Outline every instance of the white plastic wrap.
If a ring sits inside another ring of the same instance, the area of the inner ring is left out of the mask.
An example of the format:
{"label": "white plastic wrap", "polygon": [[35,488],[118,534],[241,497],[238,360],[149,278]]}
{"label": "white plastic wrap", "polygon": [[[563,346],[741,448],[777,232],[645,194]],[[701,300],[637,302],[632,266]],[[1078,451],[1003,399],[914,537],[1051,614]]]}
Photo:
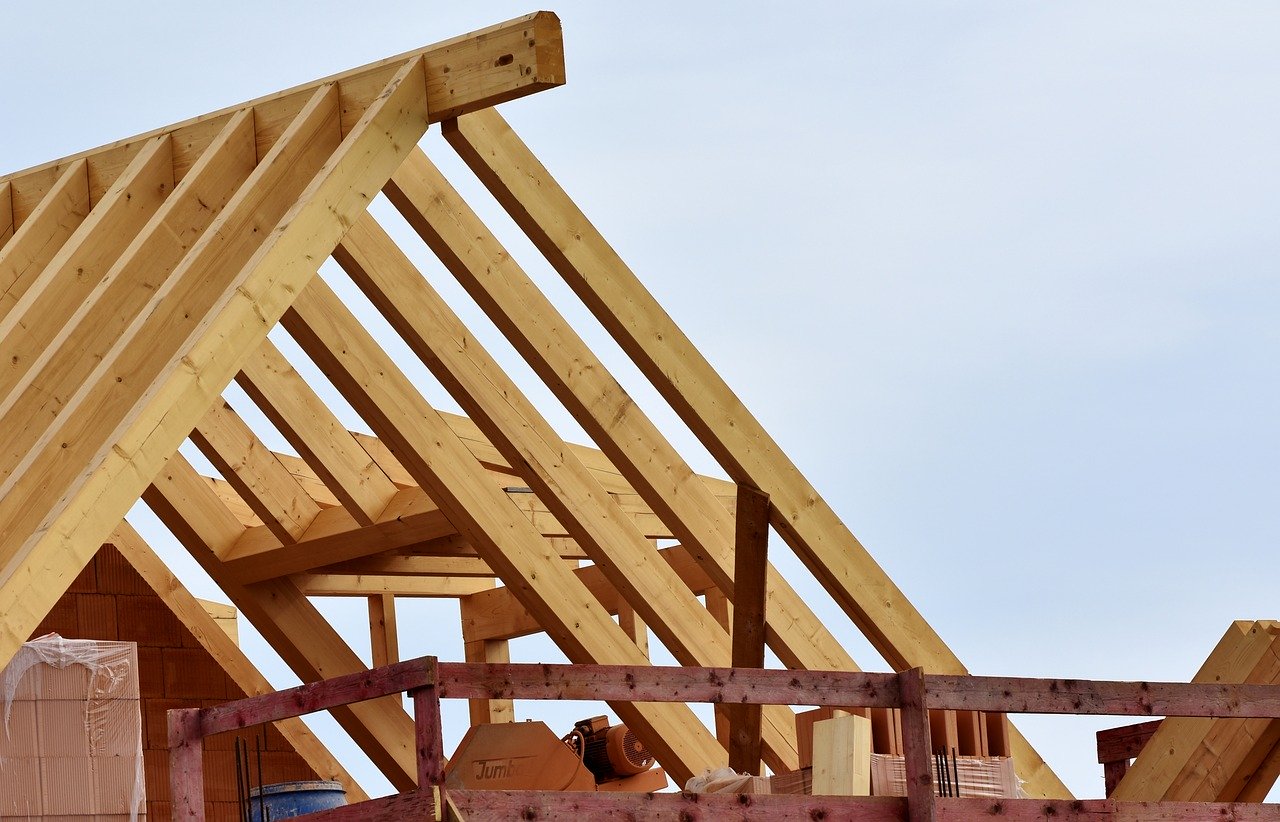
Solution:
{"label": "white plastic wrap", "polygon": [[766,794],[771,792],[769,780],[764,777],[759,777],[748,774],[740,774],[727,767],[706,771],[699,775],[690,778],[684,788],[685,792],[692,793]]}
{"label": "white plastic wrap", "polygon": [[43,816],[79,816],[136,821],[145,807],[145,779],[143,766],[137,656],[135,643],[66,639],[52,633],[22,645],[0,677],[0,691],[4,699],[4,732],[0,740],[0,818],[27,818]]}

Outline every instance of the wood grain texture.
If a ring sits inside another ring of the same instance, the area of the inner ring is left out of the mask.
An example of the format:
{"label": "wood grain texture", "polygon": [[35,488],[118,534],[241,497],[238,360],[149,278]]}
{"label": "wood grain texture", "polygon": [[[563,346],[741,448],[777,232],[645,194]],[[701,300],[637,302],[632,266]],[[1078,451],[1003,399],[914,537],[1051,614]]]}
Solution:
{"label": "wood grain texture", "polygon": [[[549,173],[495,111],[483,111],[447,123],[444,131],[452,146],[733,479],[770,494],[774,526],[875,647],[896,670],[918,665],[938,673],[964,673],[964,666],[707,361]],[[1031,795],[1065,797],[1071,793],[1017,732],[1013,735],[1018,772]]]}
{"label": "wood grain texture", "polygon": [[170,133],[175,148],[173,177],[180,181],[235,112],[244,108],[255,108],[257,153],[263,157],[317,89],[331,84],[339,89],[342,110],[341,131],[344,135],[353,129],[362,113],[375,101],[400,67],[410,60],[421,58],[425,67],[427,104],[433,122],[564,84],[563,41],[559,19],[551,12],[537,12],[298,86],[0,178],[0,183],[10,182],[16,224],[21,225],[68,165],[83,161],[93,203],[97,201],[147,140]]}
{"label": "wood grain texture", "polygon": [[[731,665],[731,638],[705,610],[638,527],[579,460],[521,390],[489,354],[373,218],[367,214],[349,230],[333,256],[434,375],[526,481],[539,498],[632,607],[639,612],[681,664],[717,666]],[[786,709],[770,708],[763,724],[769,765],[783,771],[796,768],[794,717]],[[757,630],[763,664],[763,624]],[[759,572],[762,612],[764,563]]]}

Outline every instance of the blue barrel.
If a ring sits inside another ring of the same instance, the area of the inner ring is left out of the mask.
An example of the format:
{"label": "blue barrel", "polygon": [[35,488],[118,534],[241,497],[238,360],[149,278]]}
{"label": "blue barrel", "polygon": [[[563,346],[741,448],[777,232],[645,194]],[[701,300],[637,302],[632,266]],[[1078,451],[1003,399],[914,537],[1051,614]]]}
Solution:
{"label": "blue barrel", "polygon": [[251,789],[250,794],[251,817],[254,822],[264,822],[263,811],[270,822],[296,817],[308,813],[340,807],[346,805],[345,791],[340,783],[333,781],[297,781],[268,785]]}

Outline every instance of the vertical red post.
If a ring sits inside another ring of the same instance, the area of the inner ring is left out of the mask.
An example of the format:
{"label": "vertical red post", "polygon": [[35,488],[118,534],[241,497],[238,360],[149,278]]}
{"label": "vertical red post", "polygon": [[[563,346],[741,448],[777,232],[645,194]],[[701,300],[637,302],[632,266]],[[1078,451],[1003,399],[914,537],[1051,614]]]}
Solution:
{"label": "vertical red post", "polygon": [[168,710],[168,741],[170,753],[170,770],[171,818],[177,820],[194,820],[201,822],[205,819],[203,780],[203,738],[200,725],[200,709],[189,708]]}
{"label": "vertical red post", "polygon": [[936,801],[932,759],[932,744],[923,669],[918,667],[898,673],[901,702],[901,718],[908,802],[908,817],[911,822],[936,822]]}
{"label": "vertical red post", "polygon": [[[765,659],[765,608],[767,596],[767,549],[769,530],[769,495],[750,487],[737,485],[734,586],[731,646],[731,663],[734,668],[763,668]],[[729,766],[736,771],[758,775],[761,771],[761,704],[739,704],[726,706],[729,728]]]}
{"label": "vertical red post", "polygon": [[444,758],[442,744],[442,730],[439,692],[437,687],[436,662],[435,657],[427,659],[429,685],[413,690],[411,694],[414,704],[415,726],[418,772],[418,790],[425,791],[444,784]]}

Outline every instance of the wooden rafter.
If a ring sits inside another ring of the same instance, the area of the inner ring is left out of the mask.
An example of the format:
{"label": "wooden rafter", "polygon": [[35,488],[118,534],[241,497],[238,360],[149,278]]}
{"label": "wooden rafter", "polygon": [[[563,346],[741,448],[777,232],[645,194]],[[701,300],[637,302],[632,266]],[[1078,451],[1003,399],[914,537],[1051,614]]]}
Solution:
{"label": "wooden rafter", "polygon": [[333,413],[268,339],[246,359],[237,378],[239,384],[359,524],[372,525],[391,500],[397,489]]}
{"label": "wooden rafter", "polygon": [[[7,311],[0,323],[0,333],[9,367],[0,375],[0,397],[5,397],[0,453],[16,453],[26,430],[14,424],[20,420],[57,414],[55,402],[65,400],[94,365],[82,352],[102,350],[95,340],[113,341],[127,323],[127,316],[119,318],[108,305],[97,311],[102,296],[96,292],[132,282],[127,274],[121,276],[117,262],[128,248],[131,258],[138,256],[133,246],[155,236],[151,219],[166,203],[166,198],[173,189],[170,139],[165,135],[149,141],[49,263],[36,276],[19,278],[6,292]],[[92,339],[86,340],[73,317],[90,312],[116,322],[89,323],[84,327]],[[164,274],[163,270],[146,273],[153,287]],[[54,351],[62,357],[47,363]],[[40,376],[33,390],[31,376]]]}
{"label": "wooden rafter", "polygon": [[0,186],[0,251],[14,235],[14,224],[12,208],[11,185],[3,182]]}
{"label": "wooden rafter", "polygon": [[[366,214],[345,236],[334,256],[511,464],[521,466],[520,474],[635,610],[639,611],[682,664],[723,667],[731,660],[729,635],[715,622],[611,496],[594,479],[516,385],[480,345],[384,231]],[[796,767],[794,718],[789,711],[773,709],[766,721],[766,743],[774,768],[790,770]]]}
{"label": "wooden rafter", "polygon": [[[173,455],[144,496],[145,501],[303,682],[360,671],[367,667],[291,581],[281,578],[251,585],[241,585],[227,573],[217,555],[236,539],[243,528],[213,494],[211,489],[180,454]],[[413,731],[410,718],[395,701],[380,700],[333,712],[335,718],[398,790],[414,785]]]}
{"label": "wooden rafter", "polygon": [[[649,420],[602,363],[423,153],[413,152],[386,188],[386,194],[595,441],[677,540],[694,552],[724,591],[732,593],[734,524],[726,508]],[[858,670],[853,660],[782,577],[773,570],[768,575],[773,607],[769,633],[773,650],[790,666],[829,670]]]}
{"label": "wooden rafter", "polygon": [[[174,613],[200,644],[218,663],[245,694],[250,696],[272,692],[274,689],[222,627],[207,612],[203,603],[192,596],[139,534],[128,522],[124,522],[112,533],[110,541],[145,581]],[[350,799],[367,795],[302,721],[284,720],[275,725],[295,749],[322,778],[340,780]]]}
{"label": "wooden rafter", "polygon": [[[453,147],[734,480],[770,494],[772,524],[889,663],[900,670],[917,665],[936,672],[964,672],[964,666],[742,403],[560,186],[496,112],[484,111],[446,123],[445,134]],[[1020,776],[1034,796],[1067,796],[1070,792],[1015,728],[1013,743]]]}
{"label": "wooden rafter", "polygon": [[279,460],[259,439],[239,415],[226,402],[219,402],[209,409],[191,434],[192,441],[237,491],[272,533],[284,544],[295,543],[320,512],[320,507]]}
{"label": "wooden rafter", "polygon": [[[321,88],[167,281],[187,286],[165,292],[134,334],[121,339],[87,385],[75,415],[58,433],[40,436],[26,465],[39,464],[38,472],[15,472],[6,479],[10,490],[0,502],[0,559],[5,567],[0,604],[6,614],[26,614],[27,620],[8,620],[0,637],[0,659],[9,657],[86,561],[95,544],[103,540],[235,374],[245,356],[258,345],[353,220],[426,130],[425,73],[420,58],[401,66],[385,89],[336,147],[325,146],[323,124],[337,115],[334,87]],[[288,175],[303,184],[297,190],[273,173],[288,158]],[[50,580],[49,561],[60,554],[61,560]],[[120,386],[126,381],[137,386],[137,397]],[[8,607],[15,599],[25,599],[30,605]],[[303,131],[317,137],[301,145]],[[296,140],[302,150],[290,156]],[[267,206],[280,201],[279,213]],[[233,278],[217,272],[239,271]]]}
{"label": "wooden rafter", "polygon": [[[459,440],[322,280],[316,280],[299,296],[284,320],[285,326],[375,431],[400,457],[404,466],[529,609],[537,613],[548,633],[570,658],[585,661],[628,660],[627,664],[644,664],[638,649],[559,561],[545,554],[541,535],[524,519]],[[614,709],[672,772],[688,778],[722,758],[722,748],[699,727],[688,709],[614,704]]]}
{"label": "wooden rafter", "polygon": [[[16,211],[12,208],[13,188],[11,183],[4,184],[10,195],[9,217],[11,238],[0,250],[0,295],[0,316],[7,316],[11,307],[17,300],[16,292],[26,291],[25,285],[38,276],[88,215],[90,204],[86,161],[80,160],[67,163],[50,173],[51,182],[26,222],[18,221]],[[12,290],[16,296],[8,297]]]}

